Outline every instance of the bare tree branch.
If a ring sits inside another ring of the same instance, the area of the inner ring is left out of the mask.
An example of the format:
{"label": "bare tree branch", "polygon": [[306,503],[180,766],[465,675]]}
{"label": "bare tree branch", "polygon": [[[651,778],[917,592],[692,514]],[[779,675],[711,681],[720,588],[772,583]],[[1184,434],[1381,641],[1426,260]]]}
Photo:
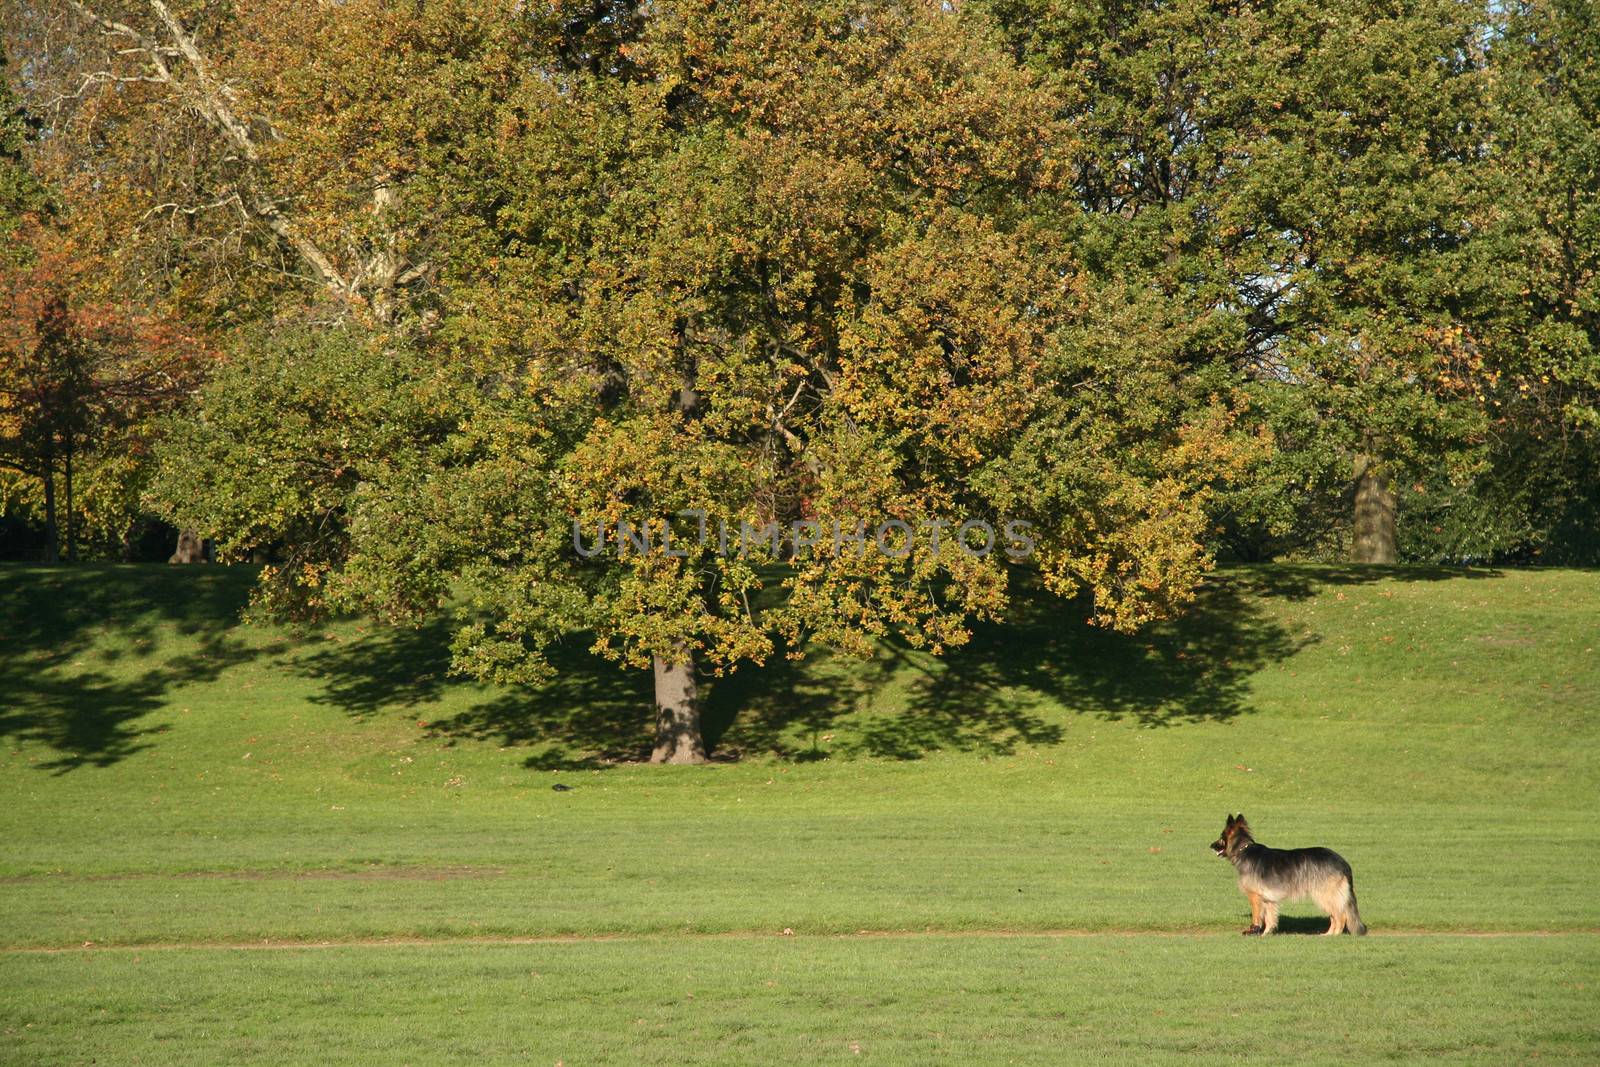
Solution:
{"label": "bare tree branch", "polygon": [[[232,109],[229,89],[216,78],[193,38],[162,0],[148,0],[150,8],[172,42],[166,45],[126,24],[102,17],[80,0],[66,0],[73,10],[99,27],[104,33],[133,41],[138,47],[119,51],[146,56],[153,73],[143,79],[182,88],[199,113],[233,145],[246,163],[259,170],[262,156],[248,126]],[[355,282],[346,279],[327,254],[268,195],[252,194],[247,205],[240,200],[251,218],[265,226],[296,250],[301,259],[314,271],[323,286],[344,300],[359,299]],[[181,87],[166,59],[170,55],[181,58],[193,76]]]}
{"label": "bare tree branch", "polygon": [[240,194],[234,191],[210,203],[186,207],[178,202],[168,202],[156,205],[143,213],[140,217],[141,222],[160,212],[193,216],[201,213],[241,202]]}

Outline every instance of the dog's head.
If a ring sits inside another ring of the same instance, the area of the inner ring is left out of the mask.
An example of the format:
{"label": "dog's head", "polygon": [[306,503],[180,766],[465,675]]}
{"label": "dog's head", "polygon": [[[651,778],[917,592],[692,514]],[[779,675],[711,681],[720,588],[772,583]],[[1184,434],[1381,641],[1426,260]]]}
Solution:
{"label": "dog's head", "polygon": [[1233,849],[1235,840],[1242,835],[1249,835],[1249,827],[1242,813],[1238,815],[1228,815],[1221,837],[1209,846],[1218,857],[1226,858]]}

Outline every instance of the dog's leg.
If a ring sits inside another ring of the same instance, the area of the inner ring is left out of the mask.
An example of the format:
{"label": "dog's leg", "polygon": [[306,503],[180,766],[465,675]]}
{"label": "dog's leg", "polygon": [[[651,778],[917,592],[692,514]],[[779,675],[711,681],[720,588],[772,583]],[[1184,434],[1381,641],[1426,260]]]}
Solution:
{"label": "dog's leg", "polygon": [[1250,904],[1251,914],[1251,927],[1241,932],[1245,935],[1259,935],[1262,931],[1262,921],[1261,917],[1262,903],[1260,895],[1252,892],[1245,891]]}
{"label": "dog's leg", "polygon": [[1260,931],[1261,935],[1269,935],[1275,932],[1278,924],[1279,912],[1279,902],[1263,899],[1262,906],[1262,926]]}
{"label": "dog's leg", "polygon": [[1329,927],[1323,936],[1331,936],[1338,935],[1344,932],[1345,926],[1343,907],[1343,882],[1333,893],[1325,891],[1315,898],[1319,907],[1329,915]]}

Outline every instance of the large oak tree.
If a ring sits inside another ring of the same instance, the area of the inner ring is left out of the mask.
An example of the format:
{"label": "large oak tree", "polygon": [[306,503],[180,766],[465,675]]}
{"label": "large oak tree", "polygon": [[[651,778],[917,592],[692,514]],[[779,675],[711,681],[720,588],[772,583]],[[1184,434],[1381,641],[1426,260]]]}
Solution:
{"label": "large oak tree", "polygon": [[[662,4],[603,61],[572,62],[570,47],[485,5],[458,4],[453,29],[395,40],[386,24],[285,11],[237,48],[270,48],[276,89],[257,79],[256,107],[330,190],[360,184],[363,138],[391,148],[392,218],[426,220],[434,277],[423,331],[297,332],[298,341],[248,341],[207,393],[200,422],[161,490],[179,518],[216,534],[231,553],[276,544],[289,560],[269,573],[266,600],[287,612],[349,606],[412,621],[458,597],[457,667],[499,681],[537,681],[548,668],[541,650],[566,631],[589,630],[600,653],[656,674],[658,761],[703,759],[694,692],[702,675],[820,642],[860,653],[888,633],[938,649],[963,642],[969,619],[1004,615],[1011,564],[1002,550],[969,554],[952,544],[960,522],[1033,522],[1036,566],[1063,597],[1086,591],[1095,620],[1128,628],[1182,604],[1204,569],[1205,498],[1255,451],[1232,427],[1231,383],[1186,379],[1166,325],[1140,321],[1147,299],[1139,283],[1100,286],[1074,252],[1080,213],[1066,183],[1077,145],[1057,91],[998,48],[985,21],[938,4]],[[447,69],[452,125],[430,137],[391,77],[365,78],[338,58],[377,52],[375,36],[399,51],[384,61],[429,73],[407,99],[426,97]],[[740,530],[818,523],[812,546],[739,543]],[[593,557],[575,547],[572,527],[612,530],[612,550]],[[881,552],[871,536],[885,522],[895,532]],[[621,524],[650,534],[615,546]]]}

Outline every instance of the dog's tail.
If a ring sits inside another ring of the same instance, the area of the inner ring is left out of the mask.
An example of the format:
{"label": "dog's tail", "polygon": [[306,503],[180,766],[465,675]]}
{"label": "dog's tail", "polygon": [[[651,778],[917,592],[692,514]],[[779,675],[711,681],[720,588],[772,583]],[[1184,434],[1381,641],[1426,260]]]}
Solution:
{"label": "dog's tail", "polygon": [[1369,930],[1360,917],[1353,882],[1353,875],[1348,875],[1346,881],[1346,893],[1345,928],[1350,932],[1358,936],[1365,935]]}

